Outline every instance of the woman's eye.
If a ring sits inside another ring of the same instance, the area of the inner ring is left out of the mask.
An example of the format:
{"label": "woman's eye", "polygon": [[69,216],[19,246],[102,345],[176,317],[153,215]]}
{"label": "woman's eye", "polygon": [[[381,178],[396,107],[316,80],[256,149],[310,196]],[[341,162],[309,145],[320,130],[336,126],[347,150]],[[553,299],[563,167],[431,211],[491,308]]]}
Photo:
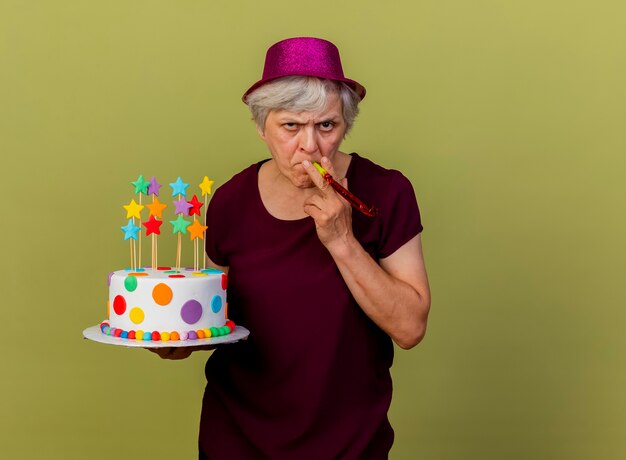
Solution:
{"label": "woman's eye", "polygon": [[322,130],[327,131],[331,130],[334,126],[334,123],[330,121],[325,121],[327,122],[323,122],[319,125]]}
{"label": "woman's eye", "polygon": [[295,123],[290,122],[288,123],[284,123],[283,125],[286,129],[291,130],[295,130],[297,128],[297,124]]}

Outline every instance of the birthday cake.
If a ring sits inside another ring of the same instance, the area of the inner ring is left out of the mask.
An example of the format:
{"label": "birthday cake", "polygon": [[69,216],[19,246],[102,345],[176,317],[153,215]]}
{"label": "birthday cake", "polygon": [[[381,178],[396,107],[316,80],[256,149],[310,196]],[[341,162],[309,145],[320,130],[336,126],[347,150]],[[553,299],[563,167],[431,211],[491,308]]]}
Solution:
{"label": "birthday cake", "polygon": [[[195,196],[189,201],[185,200],[188,185],[179,178],[171,184],[173,197],[179,197],[174,203],[176,219],[169,221],[178,240],[175,266],[160,267],[157,263],[158,245],[156,237],[161,234],[160,228],[163,222],[163,210],[168,206],[158,200],[160,186],[154,177],[149,182],[140,176],[133,184],[138,195],[139,204],[134,199],[126,206],[128,223],[121,228],[124,233],[124,239],[130,241],[131,267],[110,273],[108,279],[107,319],[101,323],[100,328],[103,334],[124,340],[151,341],[189,341],[226,335],[235,330],[235,324],[227,319],[227,305],[226,301],[227,275],[222,271],[206,267],[201,243],[206,229],[195,216],[201,217],[200,209],[204,205]],[[180,268],[182,236],[187,234],[194,245],[194,268]],[[142,234],[135,218],[146,228],[146,237],[151,237],[151,265],[145,268],[141,264]],[[213,182],[206,177],[200,185],[206,203]],[[146,207],[149,211],[148,220],[144,222],[140,212]],[[151,196],[151,203],[142,205],[142,195]],[[200,267],[200,259],[204,259],[203,268]],[[192,215],[193,221],[184,218]]]}

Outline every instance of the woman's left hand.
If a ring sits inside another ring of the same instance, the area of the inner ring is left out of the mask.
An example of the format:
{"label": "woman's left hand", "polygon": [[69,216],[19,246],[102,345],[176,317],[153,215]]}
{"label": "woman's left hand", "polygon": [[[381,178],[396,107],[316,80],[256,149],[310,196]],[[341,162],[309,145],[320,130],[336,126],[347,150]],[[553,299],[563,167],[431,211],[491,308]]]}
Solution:
{"label": "woman's left hand", "polygon": [[[318,236],[321,242],[330,250],[333,246],[342,244],[352,237],[351,207],[329,184],[309,161],[303,161],[304,168],[317,188],[318,193],[314,194],[304,202],[304,212],[314,219]],[[324,156],[321,161],[322,167],[333,176],[333,164]],[[347,178],[340,181],[343,187],[347,189]]]}

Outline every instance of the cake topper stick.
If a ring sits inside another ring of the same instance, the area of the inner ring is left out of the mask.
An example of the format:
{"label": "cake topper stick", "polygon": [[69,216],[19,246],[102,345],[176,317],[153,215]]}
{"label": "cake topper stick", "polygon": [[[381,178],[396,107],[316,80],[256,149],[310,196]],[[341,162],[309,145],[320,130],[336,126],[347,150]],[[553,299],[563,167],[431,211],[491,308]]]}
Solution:
{"label": "cake topper stick", "polygon": [[[127,225],[121,227],[121,230],[125,232],[124,239],[127,240],[136,240],[137,236],[137,232],[141,229],[133,224],[133,218],[129,218]],[[135,260],[134,262],[135,257],[134,250],[135,246],[133,245],[134,241],[130,241],[130,249],[131,265],[131,269],[135,269]],[[133,201],[130,206],[134,203],[134,199]]]}
{"label": "cake topper stick", "polygon": [[[147,206],[150,210],[150,216],[160,217],[162,220],[162,210],[167,206],[159,203],[158,198],[156,198],[159,194],[159,189],[163,186],[159,184],[153,175],[147,188],[147,194],[152,195],[152,204]],[[152,238],[152,269],[156,269],[158,265],[157,241],[156,232],[151,232]]]}
{"label": "cake topper stick", "polygon": [[[186,195],[186,190],[189,184],[183,182],[179,175],[175,182],[169,184],[172,188],[172,197],[178,196],[178,201],[174,203],[176,207],[175,214],[179,214],[179,217],[182,218],[180,215],[185,213],[184,209],[182,197]],[[176,264],[177,272],[180,268],[181,246],[182,244],[180,232],[182,231],[182,229],[178,231],[178,238],[177,251]],[[179,220],[179,225],[181,224],[180,219]],[[185,227],[185,234],[186,232],[186,225]],[[188,225],[188,221],[186,224]],[[176,226],[175,231],[176,233]]]}
{"label": "cake topper stick", "polygon": [[[136,217],[139,219],[139,223],[141,226],[141,218],[139,212],[143,209],[142,200],[142,194],[146,194],[149,182],[144,179],[143,175],[140,175],[137,180],[131,183],[134,187],[134,192],[139,195],[139,210]],[[141,231],[139,234],[139,243],[138,241],[139,248],[138,265],[135,267],[137,268],[141,266],[142,252],[142,248]]]}
{"label": "cake topper stick", "polygon": [[[139,267],[143,264],[141,263],[142,255],[142,232],[139,232],[138,245],[139,248],[138,253],[138,263],[137,267]],[[140,207],[142,204],[142,197],[140,192],[139,197],[139,201]],[[139,219],[139,225],[141,225],[141,219]]]}
{"label": "cake topper stick", "polygon": [[178,233],[177,255],[176,260],[176,270],[179,271],[181,263],[180,264],[181,256],[181,243],[182,245],[181,237],[181,233]]}
{"label": "cake topper stick", "polygon": [[129,220],[127,226],[121,228],[125,231],[125,239],[132,239],[131,246],[132,244],[132,259],[131,264],[132,268],[137,268],[136,257],[136,244],[137,236],[136,234],[139,228],[135,224],[135,217],[140,218],[140,212],[143,206],[137,204],[133,198],[128,205],[124,205],[123,208],[127,210],[126,217]]}
{"label": "cake topper stick", "polygon": [[[204,218],[206,224],[206,219],[208,208],[208,197],[212,192],[212,186],[214,181],[210,180],[207,176],[204,176],[202,183],[198,184],[202,192],[202,195],[204,198],[205,211]],[[202,253],[204,257],[203,258],[203,269],[206,269],[206,261],[207,259],[203,245]]]}
{"label": "cake topper stick", "polygon": [[192,199],[187,203],[191,206],[189,210],[189,215],[194,215],[193,223],[188,228],[190,232],[190,238],[194,243],[194,270],[196,271],[200,270],[200,242],[198,239],[204,240],[204,233],[207,228],[206,226],[200,224],[200,222],[196,216],[202,216],[201,209],[203,203],[197,199],[195,194]]}
{"label": "cake topper stick", "polygon": [[351,206],[366,216],[373,217],[378,214],[378,210],[374,207],[369,207],[365,204],[353,194],[341,185],[317,162],[313,162],[313,164],[318,171],[332,188],[347,201],[351,204]]}

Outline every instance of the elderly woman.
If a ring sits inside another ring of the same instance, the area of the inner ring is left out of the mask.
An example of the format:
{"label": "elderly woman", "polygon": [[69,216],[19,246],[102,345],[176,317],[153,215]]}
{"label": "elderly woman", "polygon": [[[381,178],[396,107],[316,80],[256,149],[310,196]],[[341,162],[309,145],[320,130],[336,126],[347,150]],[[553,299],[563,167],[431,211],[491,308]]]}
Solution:
{"label": "elderly woman", "polygon": [[[384,168],[359,155],[340,152],[341,143],[352,126],[366,90],[359,83],[344,77],[337,48],[331,43],[317,38],[293,38],[274,44],[267,53],[263,77],[245,93],[243,100],[250,107],[258,133],[272,156],[243,170],[216,191],[208,209],[206,251],[212,265],[229,273],[228,297],[230,318],[251,330],[248,341],[218,347],[206,364],[207,387],[204,396],[200,428],[200,459],[386,459],[394,437],[387,415],[393,393],[390,372],[394,351],[392,341],[405,350],[413,347],[424,338],[430,302],[429,288],[422,255],[420,216],[412,186],[401,173]],[[379,210],[375,216],[366,215],[353,208],[322,176],[313,163],[318,163],[356,197]],[[191,350],[175,349],[168,358],[186,357]]]}

